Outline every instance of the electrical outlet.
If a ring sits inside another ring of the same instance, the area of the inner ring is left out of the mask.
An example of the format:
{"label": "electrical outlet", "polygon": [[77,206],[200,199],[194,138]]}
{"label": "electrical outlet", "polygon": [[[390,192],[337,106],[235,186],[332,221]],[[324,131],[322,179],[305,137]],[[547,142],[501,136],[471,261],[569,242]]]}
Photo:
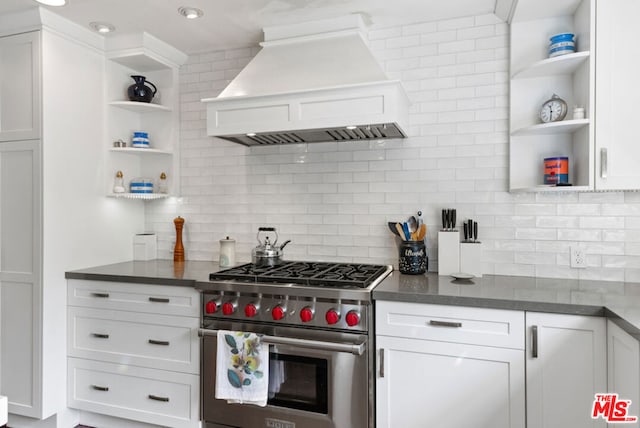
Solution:
{"label": "electrical outlet", "polygon": [[587,268],[586,259],[586,255],[583,248],[579,247],[570,247],[570,264],[571,268]]}

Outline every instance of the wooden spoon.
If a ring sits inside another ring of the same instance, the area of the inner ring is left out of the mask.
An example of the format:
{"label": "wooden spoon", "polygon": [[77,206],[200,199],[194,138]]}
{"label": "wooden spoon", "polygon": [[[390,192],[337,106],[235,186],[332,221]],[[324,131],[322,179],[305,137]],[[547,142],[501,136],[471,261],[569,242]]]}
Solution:
{"label": "wooden spoon", "polygon": [[424,224],[422,224],[418,229],[417,233],[416,231],[417,236],[417,240],[422,240],[425,238],[426,234],[426,225]]}

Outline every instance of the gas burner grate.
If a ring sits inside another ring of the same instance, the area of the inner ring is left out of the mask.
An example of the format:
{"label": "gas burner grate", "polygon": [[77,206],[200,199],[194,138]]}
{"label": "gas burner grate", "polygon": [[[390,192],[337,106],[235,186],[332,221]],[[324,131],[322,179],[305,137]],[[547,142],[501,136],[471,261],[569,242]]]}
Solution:
{"label": "gas burner grate", "polygon": [[328,287],[353,288],[366,288],[378,278],[387,270],[387,266],[380,265],[313,262],[286,262],[281,265],[273,267],[258,267],[250,263],[210,274],[210,280],[233,280],[245,282],[276,283],[296,283],[294,284]]}

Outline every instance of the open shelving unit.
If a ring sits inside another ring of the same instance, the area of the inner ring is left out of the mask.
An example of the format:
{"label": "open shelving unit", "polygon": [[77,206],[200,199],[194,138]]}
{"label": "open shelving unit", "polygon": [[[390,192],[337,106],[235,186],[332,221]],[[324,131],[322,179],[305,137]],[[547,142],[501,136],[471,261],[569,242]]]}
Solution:
{"label": "open shelving unit", "polygon": [[[106,172],[106,194],[110,197],[135,200],[153,200],[179,195],[179,92],[179,66],[186,61],[187,56],[174,48],[146,33],[134,34],[108,39],[107,52],[107,130],[108,158]],[[113,193],[114,180],[117,171],[123,171],[125,188],[133,178],[148,178],[154,180],[154,188],[157,192],[159,177],[163,172],[167,175],[168,194],[153,193],[149,194]],[[127,89],[133,82],[132,75],[143,75],[157,87],[158,91],[150,103],[129,101],[127,95]],[[149,133],[150,148],[131,147],[131,139],[134,131],[144,131]],[[113,147],[113,142],[121,140],[127,143],[127,147]]]}
{"label": "open shelving unit", "polygon": [[[511,26],[511,71],[510,107],[510,192],[572,192],[594,190],[594,122],[592,116],[595,104],[595,66],[592,56],[592,48],[595,44],[595,0],[541,0],[537,2],[520,2],[515,10]],[[573,186],[544,186],[544,157],[568,156],[569,160],[569,181]],[[568,112],[564,121],[542,124],[538,116],[540,108],[555,93],[567,102]],[[577,52],[551,58],[548,57],[549,36],[568,31],[576,35]],[[586,118],[576,120],[572,118],[574,106],[585,107]]]}

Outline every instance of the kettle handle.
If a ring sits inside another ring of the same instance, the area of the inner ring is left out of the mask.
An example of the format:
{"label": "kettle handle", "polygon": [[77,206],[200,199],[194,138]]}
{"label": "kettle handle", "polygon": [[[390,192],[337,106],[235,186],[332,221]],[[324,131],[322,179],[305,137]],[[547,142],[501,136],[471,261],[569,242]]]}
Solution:
{"label": "kettle handle", "polygon": [[260,233],[263,232],[271,232],[275,233],[275,240],[270,244],[275,246],[278,240],[278,235],[275,227],[259,227],[258,232],[256,236],[258,243],[262,245],[263,243],[260,239]]}
{"label": "kettle handle", "polygon": [[153,94],[154,96],[157,92],[157,89],[155,85],[151,82],[147,80],[145,83],[147,83],[153,87]]}

